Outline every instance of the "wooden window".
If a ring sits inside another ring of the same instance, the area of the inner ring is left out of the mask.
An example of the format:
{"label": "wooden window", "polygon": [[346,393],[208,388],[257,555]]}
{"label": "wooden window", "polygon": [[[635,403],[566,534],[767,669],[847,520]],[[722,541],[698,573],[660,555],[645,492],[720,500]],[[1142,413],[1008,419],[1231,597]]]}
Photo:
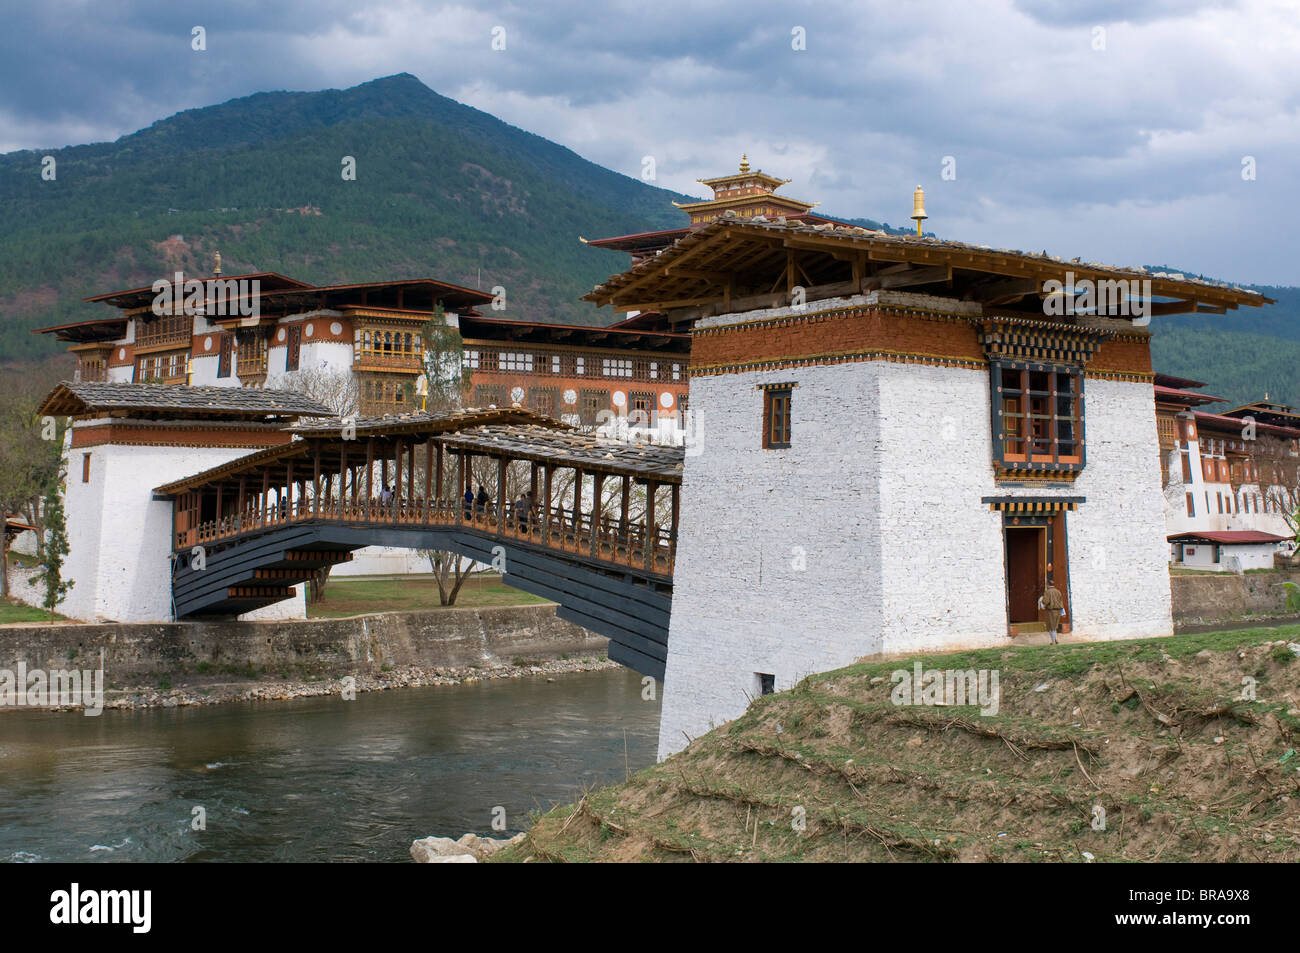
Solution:
{"label": "wooden window", "polygon": [[1189,492],[1186,495],[1186,508],[1188,517],[1195,517],[1194,499],[1193,494]]}
{"label": "wooden window", "polygon": [[302,329],[300,323],[288,326],[286,333],[287,340],[286,357],[286,371],[295,371],[299,369],[301,334]]}
{"label": "wooden window", "polygon": [[654,404],[654,394],[646,392],[631,392],[629,396],[631,401],[631,410],[634,412],[641,412],[645,417],[648,423],[650,413]]}
{"label": "wooden window", "polygon": [[474,405],[480,408],[484,408],[494,405],[499,407],[503,405],[505,394],[504,388],[500,387],[479,385],[474,390]]}
{"label": "wooden window", "polygon": [[90,482],[91,458],[92,454],[88,452],[83,454],[82,481],[84,483]]}
{"label": "wooden window", "polygon": [[679,426],[685,429],[689,406],[689,399],[687,395],[677,396],[677,408],[679,420]]}
{"label": "wooden window", "polygon": [[580,395],[579,413],[581,426],[595,426],[600,423],[599,415],[609,409],[609,392],[605,390],[583,390]]}
{"label": "wooden window", "polygon": [[995,450],[1000,464],[1015,469],[1081,469],[1084,463],[1083,413],[1082,403],[1083,377],[1081,369],[1060,365],[1028,364],[996,362],[993,366],[995,436]]}
{"label": "wooden window", "polygon": [[529,389],[528,396],[528,405],[530,409],[550,417],[558,417],[559,390],[553,387],[534,387]]}
{"label": "wooden window", "polygon": [[226,332],[219,335],[219,354],[217,374],[217,378],[228,378],[231,374],[233,339],[233,334]]}
{"label": "wooden window", "polygon": [[1218,507],[1218,511],[1221,516],[1224,512],[1223,496],[1221,492],[1216,493]]}
{"label": "wooden window", "polygon": [[791,409],[792,387],[771,388],[764,391],[764,431],[763,448],[768,449],[787,448],[791,446]]}

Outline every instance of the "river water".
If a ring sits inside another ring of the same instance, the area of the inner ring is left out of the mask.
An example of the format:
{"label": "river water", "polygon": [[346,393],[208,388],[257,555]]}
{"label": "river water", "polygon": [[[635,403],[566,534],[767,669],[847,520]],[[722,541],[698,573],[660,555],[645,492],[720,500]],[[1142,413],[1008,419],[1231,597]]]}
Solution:
{"label": "river water", "polygon": [[[102,715],[10,710],[0,715],[0,861],[112,862],[117,861],[408,861],[411,840],[430,835],[457,837],[468,831],[494,836],[493,819],[502,807],[508,832],[527,828],[529,811],[575,800],[585,788],[619,781],[654,762],[660,702],[642,700],[640,675],[622,669],[539,677],[358,694],[353,702],[335,696],[172,709],[105,711]],[[204,808],[206,830],[194,830],[195,807]]]}

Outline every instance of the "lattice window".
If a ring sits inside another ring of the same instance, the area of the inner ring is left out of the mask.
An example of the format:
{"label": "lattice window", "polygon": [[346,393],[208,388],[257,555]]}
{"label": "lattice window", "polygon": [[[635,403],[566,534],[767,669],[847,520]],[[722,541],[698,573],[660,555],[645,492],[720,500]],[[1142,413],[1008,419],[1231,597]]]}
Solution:
{"label": "lattice window", "polygon": [[582,426],[596,426],[599,422],[599,415],[609,409],[609,392],[605,390],[583,390],[580,395],[579,401],[580,421]]}
{"label": "lattice window", "polygon": [[1000,465],[1012,469],[1081,469],[1084,463],[1083,412],[1083,369],[1075,366],[994,362],[992,366],[995,434],[995,454]]}

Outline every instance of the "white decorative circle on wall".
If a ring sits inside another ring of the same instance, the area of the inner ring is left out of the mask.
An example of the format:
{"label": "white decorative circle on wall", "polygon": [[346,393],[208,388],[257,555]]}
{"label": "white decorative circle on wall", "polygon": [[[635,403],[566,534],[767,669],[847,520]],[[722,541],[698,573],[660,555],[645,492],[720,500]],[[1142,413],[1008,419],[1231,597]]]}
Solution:
{"label": "white decorative circle on wall", "polygon": [[612,396],[612,403],[617,407],[624,407],[626,404],[626,395],[621,391],[615,391]]}
{"label": "white decorative circle on wall", "polygon": [[577,395],[576,391],[572,389],[569,389],[563,392],[563,400],[566,405],[572,405],[576,403],[577,399]]}
{"label": "white decorative circle on wall", "polygon": [[204,344],[204,350],[209,351],[213,348],[213,341],[211,336],[207,336],[209,337],[205,337]]}
{"label": "white decorative circle on wall", "polygon": [[330,326],[330,333],[334,335],[339,335],[343,333],[343,325],[339,322],[332,322]]}
{"label": "white decorative circle on wall", "polygon": [[277,340],[284,341],[286,337],[286,332],[285,328],[281,327],[278,331],[277,336]]}
{"label": "white decorative circle on wall", "polygon": [[672,407],[674,402],[672,394],[668,393],[663,393],[660,397],[660,403],[663,408],[667,409]]}
{"label": "white decorative circle on wall", "polygon": [[510,394],[512,401],[519,402],[523,400],[525,395],[525,390],[521,387],[514,387]]}
{"label": "white decorative circle on wall", "polygon": [[314,334],[314,325],[310,322],[306,324],[305,331],[305,337],[312,337]]}
{"label": "white decorative circle on wall", "polygon": [[119,348],[119,360],[125,360],[125,348]]}

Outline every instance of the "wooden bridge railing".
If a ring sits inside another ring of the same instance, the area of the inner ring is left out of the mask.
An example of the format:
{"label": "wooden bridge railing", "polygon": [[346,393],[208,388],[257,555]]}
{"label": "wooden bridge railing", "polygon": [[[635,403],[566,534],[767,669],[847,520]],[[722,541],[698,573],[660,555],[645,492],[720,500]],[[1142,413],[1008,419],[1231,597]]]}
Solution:
{"label": "wooden bridge railing", "polygon": [[175,534],[177,549],[188,549],[276,527],[298,523],[324,521],[348,525],[419,526],[459,526],[504,538],[515,539],[621,566],[671,576],[675,557],[675,540],[671,531],[656,524],[649,533],[641,523],[587,513],[577,514],[560,506],[524,508],[508,502],[500,514],[495,503],[471,504],[462,499],[429,501],[397,499],[387,502],[296,499],[211,520]]}

